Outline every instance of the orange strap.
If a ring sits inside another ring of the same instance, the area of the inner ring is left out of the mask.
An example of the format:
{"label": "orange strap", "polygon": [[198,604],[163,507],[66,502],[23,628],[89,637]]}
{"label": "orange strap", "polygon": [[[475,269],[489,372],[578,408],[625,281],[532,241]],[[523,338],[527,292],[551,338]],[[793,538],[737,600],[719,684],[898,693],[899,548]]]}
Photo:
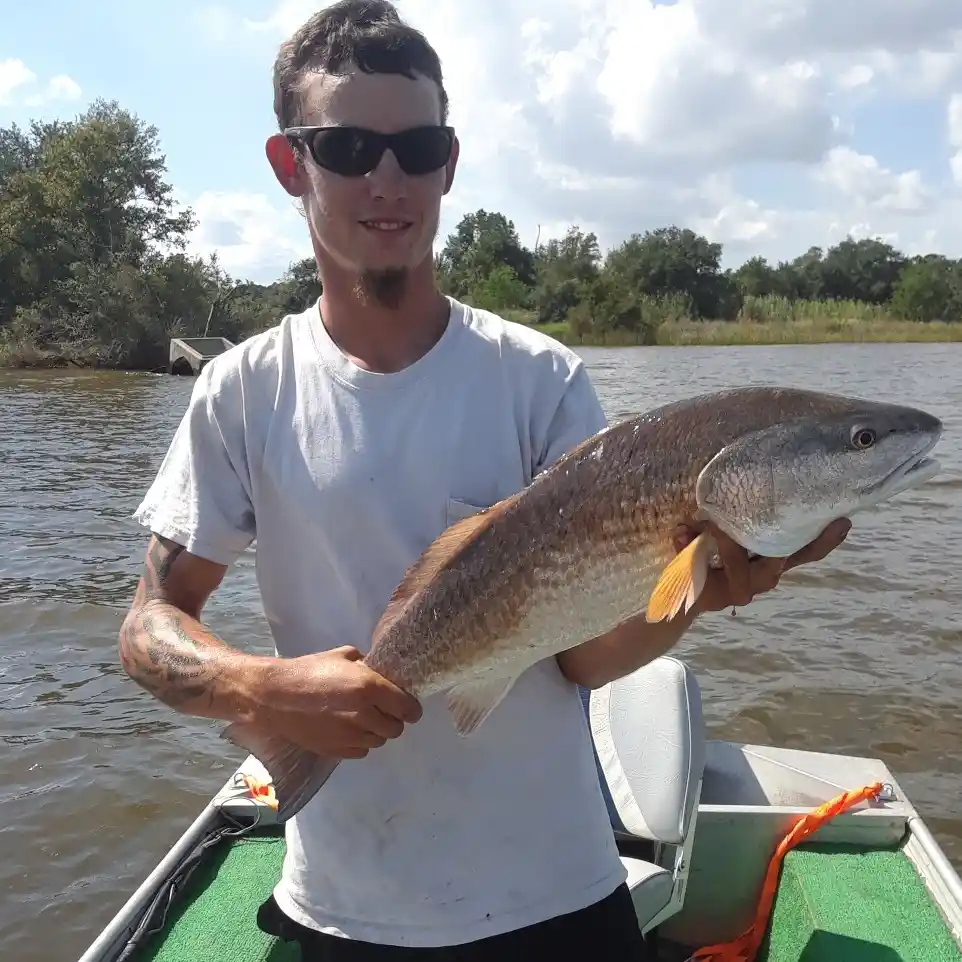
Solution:
{"label": "orange strap", "polygon": [[854,791],[845,792],[800,817],[780,842],[769,864],[754,921],[745,932],[731,942],[701,948],[691,955],[688,962],[753,962],[766,932],[777,888],[781,865],[786,853],[829,820],[868,798],[878,796],[882,790],[882,783],[876,782]]}
{"label": "orange strap", "polygon": [[252,796],[255,800],[259,799],[266,802],[269,806],[276,809],[278,806],[272,783],[264,783],[245,773],[242,777]]}

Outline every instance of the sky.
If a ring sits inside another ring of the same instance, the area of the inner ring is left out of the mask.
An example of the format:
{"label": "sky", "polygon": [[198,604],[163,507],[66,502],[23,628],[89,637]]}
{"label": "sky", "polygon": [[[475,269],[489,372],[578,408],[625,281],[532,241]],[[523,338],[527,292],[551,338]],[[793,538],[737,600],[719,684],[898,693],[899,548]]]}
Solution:
{"label": "sky", "polygon": [[[879,236],[909,254],[936,251],[962,257],[962,2],[958,0],[570,0],[396,0],[401,16],[424,31],[440,54],[461,151],[454,187],[443,203],[439,247],[463,214],[481,208],[502,212],[513,221],[525,245],[563,234],[570,224],[595,232],[604,251],[635,233],[675,223],[723,244],[723,266],[734,266],[757,254],[776,262],[849,237]],[[264,141],[275,130],[270,73],[278,44],[323,3],[298,0],[171,0],[155,5],[116,0],[34,0],[28,3],[0,0],[0,127],[34,118],[75,117],[95,98],[113,99],[157,128],[178,202],[192,207],[198,220],[189,249],[204,255],[214,251],[232,276],[267,283],[279,277],[292,260],[311,255],[305,222],[276,181],[264,155]]]}

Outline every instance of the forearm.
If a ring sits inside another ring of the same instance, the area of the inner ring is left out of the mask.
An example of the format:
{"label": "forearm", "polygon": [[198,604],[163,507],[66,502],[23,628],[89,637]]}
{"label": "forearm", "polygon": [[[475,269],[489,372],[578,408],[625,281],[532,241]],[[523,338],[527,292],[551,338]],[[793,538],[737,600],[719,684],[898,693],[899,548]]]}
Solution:
{"label": "forearm", "polygon": [[613,630],[557,655],[557,660],[562,672],[568,680],[585,688],[596,689],[630,673],[666,653],[675,646],[696,618],[697,612],[694,608],[687,613],[680,613],[670,621],[649,623],[643,613],[623,623]]}
{"label": "forearm", "polygon": [[195,618],[169,603],[156,600],[134,606],[124,621],[119,640],[121,662],[128,675],[138,684],[168,706],[186,714],[230,721],[252,721],[259,713],[265,699],[266,683],[276,659],[250,655],[232,648],[207,629]]}

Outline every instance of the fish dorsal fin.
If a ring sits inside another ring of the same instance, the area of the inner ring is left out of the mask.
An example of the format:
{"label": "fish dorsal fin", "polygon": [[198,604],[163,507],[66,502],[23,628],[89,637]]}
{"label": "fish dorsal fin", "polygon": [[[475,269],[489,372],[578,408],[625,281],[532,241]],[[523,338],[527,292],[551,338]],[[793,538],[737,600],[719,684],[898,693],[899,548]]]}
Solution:
{"label": "fish dorsal fin", "polygon": [[436,576],[439,571],[465,546],[482,531],[489,526],[510,499],[505,500],[489,508],[456,522],[445,529],[407,570],[402,580],[393,593],[372,634],[372,646],[385,633],[415,595]]}

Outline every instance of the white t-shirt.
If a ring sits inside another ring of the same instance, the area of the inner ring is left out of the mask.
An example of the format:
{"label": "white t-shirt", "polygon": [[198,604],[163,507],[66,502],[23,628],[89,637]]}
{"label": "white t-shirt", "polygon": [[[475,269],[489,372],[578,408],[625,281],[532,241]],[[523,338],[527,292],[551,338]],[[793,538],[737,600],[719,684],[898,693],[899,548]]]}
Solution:
{"label": "white t-shirt", "polygon": [[[263,604],[279,656],[295,656],[348,644],[367,652],[373,627],[405,570],[446,526],[519,490],[551,462],[607,423],[583,364],[575,353],[537,332],[451,300],[450,323],[432,351],[399,373],[381,375],[358,368],[339,351],[322,325],[316,305],[226,352],[205,367],[156,479],[134,516],[147,527],[216,562],[228,564],[256,538],[256,568]],[[585,907],[608,895],[625,879],[600,787],[579,691],[549,658],[530,669],[472,737],[458,736],[440,695],[424,699],[422,720],[362,760],[347,760],[286,828],[287,855],[275,896],[284,912],[308,927],[374,943],[425,946],[457,944],[512,930]]]}

